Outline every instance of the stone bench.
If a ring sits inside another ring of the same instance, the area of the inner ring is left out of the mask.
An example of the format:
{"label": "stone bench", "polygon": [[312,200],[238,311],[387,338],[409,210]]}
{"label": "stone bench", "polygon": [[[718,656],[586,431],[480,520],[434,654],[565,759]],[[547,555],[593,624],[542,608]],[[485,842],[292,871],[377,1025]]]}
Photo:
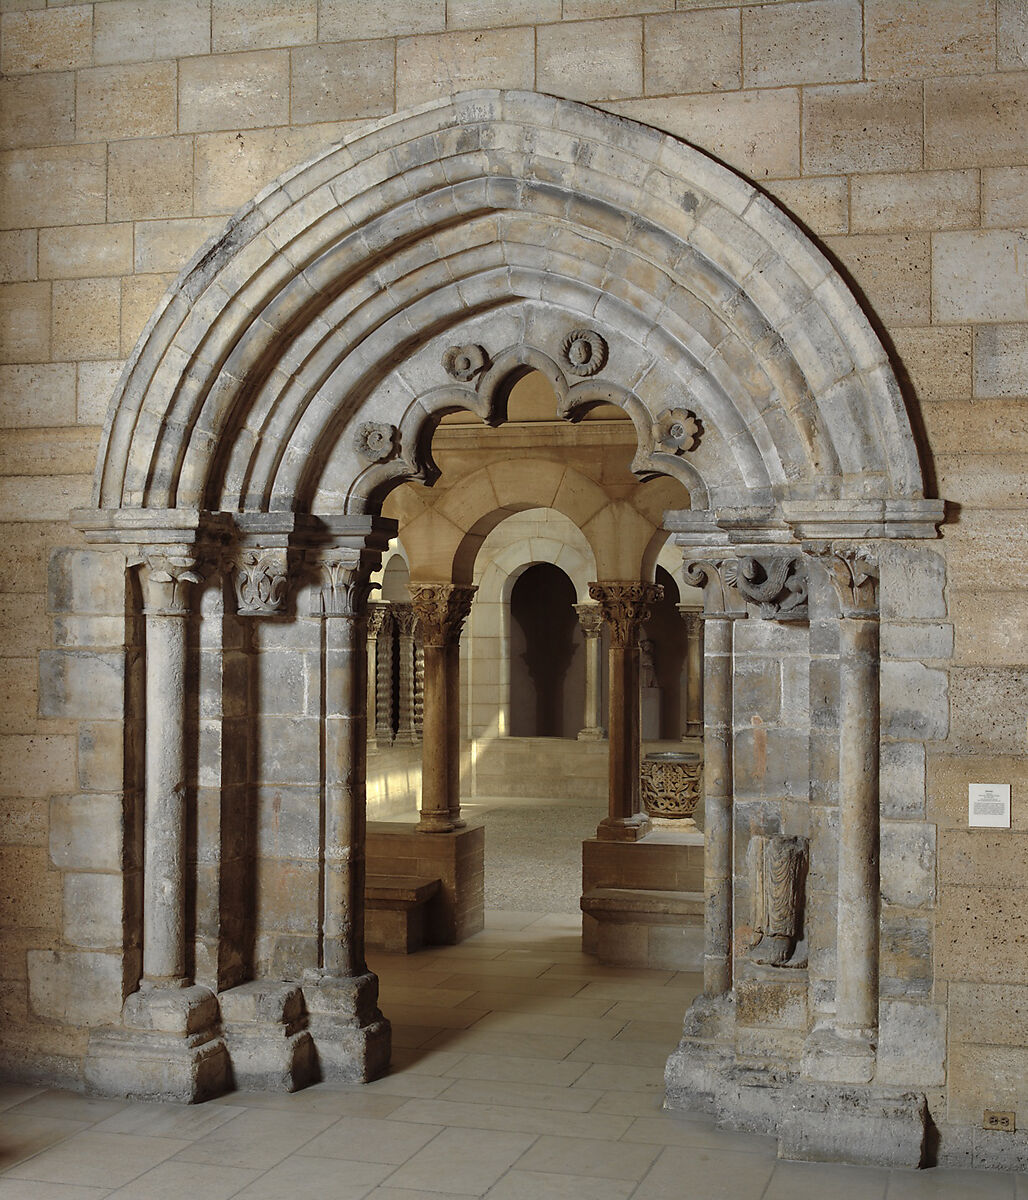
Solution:
{"label": "stone bench", "polygon": [[410,954],[424,946],[426,931],[426,908],[439,891],[442,880],[388,875],[368,875],[365,887],[366,914],[365,937],[367,946],[396,953]]}
{"label": "stone bench", "polygon": [[611,965],[702,971],[704,936],[704,898],[701,892],[608,887],[593,887],[581,897],[580,906],[584,914],[597,923],[596,952],[600,963]]}

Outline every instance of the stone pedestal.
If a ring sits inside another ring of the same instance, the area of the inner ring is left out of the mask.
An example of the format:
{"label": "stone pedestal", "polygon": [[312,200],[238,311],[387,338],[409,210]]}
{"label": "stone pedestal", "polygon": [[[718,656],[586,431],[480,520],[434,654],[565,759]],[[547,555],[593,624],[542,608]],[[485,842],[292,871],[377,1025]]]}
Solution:
{"label": "stone pedestal", "polygon": [[309,1027],[314,1042],[321,1079],[330,1082],[367,1082],[380,1076],[388,1067],[391,1050],[391,1025],[378,1009],[378,978],[372,973],[335,976],[311,971],[303,979],[303,994],[308,1012]]}
{"label": "stone pedestal", "polygon": [[231,1059],[232,1076],[236,1087],[249,1090],[280,1090],[291,1092],[305,1087],[319,1079],[314,1043],[308,1028],[308,1020],[301,988],[294,984],[258,980],[249,982],[221,993],[219,997],[225,1039]]}

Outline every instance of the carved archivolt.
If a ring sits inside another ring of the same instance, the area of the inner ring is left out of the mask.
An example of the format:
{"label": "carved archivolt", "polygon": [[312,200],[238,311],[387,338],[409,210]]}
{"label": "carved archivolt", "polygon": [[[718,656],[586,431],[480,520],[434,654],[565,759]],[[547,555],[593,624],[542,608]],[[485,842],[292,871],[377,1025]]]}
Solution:
{"label": "carved archivolt", "polygon": [[562,341],[561,353],[564,366],[573,374],[582,377],[589,377],[598,373],[606,363],[608,355],[607,343],[601,335],[594,331],[586,329],[572,330]]}
{"label": "carved archivolt", "polygon": [[798,944],[802,939],[803,903],[807,864],[808,843],[805,837],[768,836],[756,835],[750,841],[753,877],[753,942],[749,957],[754,961],[768,965],[796,967],[805,965],[804,961],[790,961]]}

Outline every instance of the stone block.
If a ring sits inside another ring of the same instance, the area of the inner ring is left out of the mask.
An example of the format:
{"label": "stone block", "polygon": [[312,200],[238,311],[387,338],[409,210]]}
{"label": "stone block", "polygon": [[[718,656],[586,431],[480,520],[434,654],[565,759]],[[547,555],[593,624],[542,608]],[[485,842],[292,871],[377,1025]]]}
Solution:
{"label": "stone block", "polygon": [[777,722],[781,714],[782,700],[782,666],[780,662],[755,656],[751,657],[737,656],[734,664],[733,681],[735,716],[737,723],[742,726],[750,725],[758,719],[765,724]]}
{"label": "stone block", "polygon": [[1020,446],[1017,453],[965,453],[949,454],[941,453],[936,456],[937,484],[940,494],[966,508],[1017,508],[1028,490],[1028,459]]}
{"label": "stone block", "polygon": [[839,83],[861,79],[863,74],[862,51],[862,15],[859,0],[816,0],[812,3],[784,3],[759,7],[747,7],[742,10],[743,81],[747,87],[819,83]]}
{"label": "stone block", "polygon": [[120,949],[124,934],[122,921],[123,899],[123,882],[120,875],[114,874],[66,872],[64,876],[64,936],[67,942],[81,949]]}
{"label": "stone block", "polygon": [[125,785],[126,775],[130,778],[134,764],[129,759],[132,746],[126,747],[126,737],[132,742],[132,725],[128,728],[120,721],[85,721],[79,724],[78,767],[78,786],[85,791],[98,792],[110,792],[119,790]]}
{"label": "stone block", "polygon": [[766,190],[783,206],[790,215],[818,235],[843,234],[849,231],[849,183],[845,177],[835,176],[802,180],[782,180],[764,185]]}
{"label": "stone block", "polygon": [[72,428],[44,431],[33,429],[10,430],[0,444],[0,475],[21,475],[28,476],[74,474],[90,474],[96,463],[97,439],[95,432],[87,429]]}
{"label": "stone block", "polygon": [[884,657],[906,660],[927,660],[948,659],[953,655],[954,641],[954,628],[952,624],[934,623],[907,623],[888,621],[881,626],[881,650]]}
{"label": "stone block", "polygon": [[810,88],[804,91],[803,118],[803,166],[806,173],[827,174],[855,172],[916,170],[922,166],[922,107],[920,82],[860,83]]}
{"label": "stone block", "polygon": [[[65,515],[59,523],[25,523],[8,525],[0,542],[0,575],[5,581],[7,594],[29,595],[46,592],[46,569],[47,559],[54,544],[68,541],[68,529]],[[2,392],[3,377],[0,373],[0,392]]]}
{"label": "stone block", "polygon": [[47,802],[42,798],[11,798],[0,799],[0,826],[3,830],[3,841],[6,846],[40,846],[46,844],[47,832]]}
{"label": "stone block", "polygon": [[1023,519],[1020,513],[1012,513],[994,508],[988,512],[964,508],[961,513],[959,522],[946,527],[946,539],[948,546],[947,568],[951,586],[969,589],[987,589],[1002,590],[1007,588],[1019,569],[1019,541]]}
{"label": "stone block", "polygon": [[1028,167],[995,167],[982,170],[982,227],[1008,228],[1006,229],[1028,226]]}
{"label": "stone block", "polygon": [[740,979],[736,986],[736,1018],[739,1025],[796,1030],[806,1032],[808,1021],[807,989],[805,980],[784,980]]}
{"label": "stone block", "polygon": [[193,139],[189,137],[169,137],[165,138],[117,142],[110,145],[109,220],[121,220],[190,216],[192,212],[193,170]]}
{"label": "stone block", "polygon": [[198,215],[232,212],[284,171],[310,158],[336,141],[351,128],[329,123],[290,129],[248,130],[240,134],[222,133],[199,135],[196,140],[195,207]]}
{"label": "stone block", "polygon": [[262,859],[316,859],[319,853],[320,821],[319,788],[281,787],[262,787],[257,789],[257,853]]}
{"label": "stone block", "polygon": [[91,793],[68,796],[54,796],[51,801],[49,847],[51,861],[62,870],[120,871],[125,858],[124,803],[120,795]]}
{"label": "stone block", "polygon": [[318,916],[317,906],[319,870],[317,862],[282,859],[262,859],[257,859],[255,889],[263,928],[276,932],[311,936],[317,932]]}
{"label": "stone block", "polygon": [[950,603],[957,632],[955,656],[960,665],[1002,666],[1020,666],[1028,662],[1028,599],[1023,592],[987,592],[956,590],[950,592]]}
{"label": "stone block", "polygon": [[880,929],[880,961],[881,993],[885,995],[914,996],[931,996],[934,982],[933,968],[934,924],[932,917],[915,917],[904,911],[897,913],[886,908],[882,913]]}
{"label": "stone block", "polygon": [[76,419],[79,424],[89,426],[103,426],[116,385],[124,364],[121,360],[79,362],[76,366]]}
{"label": "stone block", "polygon": [[31,521],[66,521],[71,509],[86,507],[90,501],[92,485],[91,476],[24,477],[18,476],[0,480],[0,521],[16,522]]}
{"label": "stone block", "polygon": [[1028,939],[1024,924],[1025,889],[948,884],[940,889],[936,920],[936,965],[938,976],[947,980],[984,981],[996,983],[1021,983],[1024,978]]}
{"label": "stone block", "polygon": [[1022,70],[1028,67],[1028,11],[1021,0],[997,0],[997,40],[998,44],[997,65],[1000,70]]}
{"label": "stone block", "polygon": [[27,72],[46,72],[69,71],[92,64],[92,5],[76,4],[60,8],[51,7],[37,11],[5,11],[0,21],[0,69],[6,76]]}
{"label": "stone block", "polygon": [[[561,0],[530,0],[517,6],[511,6],[504,0],[446,0],[446,26],[451,29],[464,29],[468,28],[489,29],[506,26],[557,22],[561,20]],[[411,32],[405,28],[398,32]]]}
{"label": "stone block", "polygon": [[[1013,757],[987,753],[975,755],[967,753],[957,755],[952,753],[929,756],[927,788],[930,818],[936,821],[941,829],[968,829],[968,784],[975,782],[1009,782],[1015,795],[1028,790],[1028,763],[1018,750]],[[1028,809],[1016,803],[1012,805],[1012,830],[1024,832],[1028,830]]]}
{"label": "stone block", "polygon": [[119,353],[121,286],[120,280],[115,278],[57,280],[53,285],[53,357],[58,360],[95,359],[110,359]]}
{"label": "stone block", "polygon": [[[318,41],[318,0],[294,0],[290,5],[283,5],[276,0],[213,0],[211,15],[212,49],[215,53],[307,44]],[[356,30],[360,32],[360,25],[351,27],[348,34]]]}
{"label": "stone block", "polygon": [[946,887],[952,884],[972,886],[984,881],[991,887],[1015,889],[1024,887],[1024,858],[1028,845],[1028,834],[1008,830],[1000,831],[978,828],[967,830],[944,830],[940,838],[939,853],[939,871],[940,885]]}
{"label": "stone block", "polygon": [[964,229],[977,227],[979,220],[979,183],[977,170],[892,173],[857,176],[851,180],[851,227],[854,232],[866,232]]}
{"label": "stone block", "polygon": [[48,428],[72,425],[75,419],[75,367],[71,364],[32,364],[0,366],[0,428]]}
{"label": "stone block", "polygon": [[211,47],[211,0],[109,0],[95,10],[93,28],[95,64],[99,65],[146,62],[152,60],[209,54]]}
{"label": "stone block", "polygon": [[394,82],[394,43],[385,39],[303,47],[291,51],[291,123],[296,124],[352,119],[385,115],[393,110]]}
{"label": "stone block", "polygon": [[48,854],[44,847],[16,845],[12,846],[0,846],[0,926],[56,931],[59,925],[61,904],[59,873],[50,869]]}
{"label": "stone block", "polygon": [[137,340],[161,298],[174,281],[175,275],[169,272],[164,274],[149,274],[126,277],[121,282],[119,343],[117,351],[125,358],[130,356]]}
{"label": "stone block", "polygon": [[74,73],[68,73],[18,76],[0,79],[0,149],[51,145],[75,140],[75,94]]}
{"label": "stone block", "polygon": [[920,401],[934,401],[969,398],[971,394],[972,348],[972,329],[968,326],[929,328],[897,328],[892,331],[892,340],[900,360],[897,364],[901,377],[906,376]]}
{"label": "stone block", "polygon": [[949,1035],[954,1043],[974,1043],[980,1045],[1011,1046],[1025,1046],[1028,1042],[1028,984],[954,983],[948,986],[948,1019]]}
{"label": "stone block", "polygon": [[289,124],[289,53],[285,49],[203,57],[183,60],[179,66],[179,127],[181,131],[232,130]]}
{"label": "stone block", "polygon": [[34,362],[50,359],[50,284],[34,282],[8,284],[0,286],[0,358],[5,363]]}
{"label": "stone block", "polygon": [[890,1092],[886,1089],[804,1084],[793,1089],[781,1118],[779,1133],[779,1155],[784,1158],[812,1161],[840,1161],[870,1165],[915,1168],[921,1163],[928,1119],[925,1096],[912,1092]]}
{"label": "stone block", "polygon": [[867,77],[871,79],[902,78],[928,78],[944,75],[970,75],[992,72],[996,49],[995,11],[992,0],[869,0],[865,8],[866,33],[865,56]]}
{"label": "stone block", "polygon": [[736,731],[735,744],[735,788],[737,797],[758,799],[769,798],[773,799],[806,795],[808,785],[809,767],[807,750],[808,740],[806,732],[764,726],[755,718],[749,729],[741,728]]}
{"label": "stone block", "polygon": [[121,615],[126,611],[126,593],[125,558],[120,554],[101,551],[61,547],[50,555],[47,582],[47,610],[52,613],[66,613],[108,615]]}
{"label": "stone block", "polygon": [[1021,1047],[1000,1047],[955,1043],[950,1046],[947,1117],[951,1121],[980,1126],[985,1108],[1023,1112],[1028,1106],[1028,1049]]}
{"label": "stone block", "polygon": [[535,85],[535,32],[529,28],[511,28],[497,31],[455,32],[413,38],[404,36],[397,42],[396,65],[396,106],[400,108],[464,90],[487,87],[532,89]]}
{"label": "stone block", "polygon": [[130,223],[113,223],[103,225],[44,228],[39,232],[39,273],[42,278],[61,279],[131,274],[133,261],[133,230]]}
{"label": "stone block", "polygon": [[257,767],[259,781],[266,784],[318,784],[320,777],[320,722],[314,717],[262,716],[258,720],[258,735],[261,757]]}
{"label": "stone block", "polygon": [[11,230],[0,232],[0,284],[36,280],[38,267],[37,260],[37,234],[35,230]]}
{"label": "stone block", "polygon": [[[938,456],[946,456],[949,463],[960,462],[949,456],[969,454],[975,462],[979,455],[994,456],[999,455],[1016,470],[1017,456],[1022,453],[1028,436],[1028,407],[1019,399],[996,399],[987,404],[969,401],[947,402],[927,406],[922,415],[930,444]],[[990,458],[986,457],[986,475],[991,483],[995,473],[987,468]],[[953,472],[947,468],[947,476],[952,482]]]}
{"label": "stone block", "polygon": [[177,273],[208,238],[224,229],[224,221],[217,217],[143,221],[135,224],[134,269],[136,273]]}
{"label": "stone block", "polygon": [[734,11],[710,10],[655,15],[645,18],[644,64],[645,92],[650,95],[663,95],[687,92],[732,90],[741,87],[741,50],[738,14]]}
{"label": "stone block", "polygon": [[29,997],[32,1010],[40,1018],[70,1025],[92,1027],[104,1025],[119,1020],[122,1004],[122,955],[91,952],[31,950],[28,955]]}
{"label": "stone block", "polygon": [[828,239],[828,245],[838,257],[875,313],[890,327],[928,324],[931,319],[931,282],[929,272],[930,238],[925,234],[880,234],[876,235],[853,235]]}
{"label": "stone block", "polygon": [[0,154],[0,228],[17,228],[99,222],[106,220],[106,190],[107,162],[106,145],[59,146],[30,151],[13,151]]}
{"label": "stone block", "polygon": [[685,96],[604,104],[604,108],[664,130],[707,151],[748,176],[761,178],[792,177],[800,175],[799,94],[795,89],[783,88],[704,96]]}
{"label": "stone block", "polygon": [[929,80],[924,86],[925,122],[925,166],[930,168],[967,166],[972,167],[1004,166],[1023,163],[1028,152],[1028,91],[1023,77],[1001,75],[978,78]]}
{"label": "stone block", "polygon": [[976,398],[1020,397],[1028,395],[1028,326],[1021,324],[1009,325],[986,325],[975,328],[974,361],[974,394]]}
{"label": "stone block", "polygon": [[319,39],[324,42],[343,41],[353,36],[355,29],[363,37],[369,38],[437,32],[446,29],[446,0],[407,0],[401,9],[391,0],[319,0]]}
{"label": "stone block", "polygon": [[38,651],[50,645],[50,630],[41,596],[29,593],[0,593],[0,639],[4,647],[3,654],[24,655],[33,655]]}
{"label": "stone block", "polygon": [[880,836],[880,874],[882,899],[884,903],[910,909],[931,907],[934,903],[936,891],[936,829],[934,825],[913,821],[882,820]]}
{"label": "stone block", "polygon": [[882,618],[886,620],[926,619],[946,616],[944,592],[946,581],[946,562],[937,551],[916,546],[891,543],[882,548],[880,555],[880,601]]}
{"label": "stone block", "polygon": [[879,1040],[875,1081],[887,1085],[905,1085],[919,1091],[930,1085],[938,1085],[946,1082],[945,1062],[946,1054],[946,1014],[943,1006],[926,1004],[899,999],[882,999],[879,1009]]}
{"label": "stone block", "polygon": [[0,734],[30,734],[35,733],[38,725],[37,711],[38,705],[38,664],[36,659],[27,657],[5,658],[0,675]]}
{"label": "stone block", "polygon": [[946,671],[928,668],[917,662],[885,662],[881,664],[881,719],[883,735],[898,740],[941,740],[947,737],[950,727],[950,700]]}
{"label": "stone block", "polygon": [[634,17],[614,20],[542,26],[536,31],[536,85],[539,90],[587,102],[636,96],[643,94],[642,22]]}
{"label": "stone block", "polygon": [[1028,321],[1028,232],[990,230],[971,233],[940,233],[933,238],[932,255],[932,301],[933,319],[938,322],[984,321]]}
{"label": "stone block", "polygon": [[925,813],[926,783],[926,759],[924,745],[918,742],[884,742],[880,748],[880,801],[882,817],[914,819],[923,817]]}
{"label": "stone block", "polygon": [[40,715],[50,717],[91,717],[99,719],[117,719],[124,715],[125,695],[125,660],[123,654],[72,650],[42,651],[40,658]]}
{"label": "stone block", "polygon": [[76,78],[76,102],[77,136],[79,140],[114,140],[174,134],[176,127],[176,65],[173,61],[92,68],[78,72]]}

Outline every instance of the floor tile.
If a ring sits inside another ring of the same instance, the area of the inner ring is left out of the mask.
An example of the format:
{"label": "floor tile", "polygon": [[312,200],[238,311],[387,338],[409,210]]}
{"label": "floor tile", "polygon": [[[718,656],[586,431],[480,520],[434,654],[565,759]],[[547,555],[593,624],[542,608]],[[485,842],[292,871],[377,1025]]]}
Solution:
{"label": "floor tile", "polygon": [[510,1032],[524,1034],[540,1034],[563,1037],[592,1038],[599,1040],[611,1040],[619,1034],[624,1027],[624,1023],[614,1020],[573,1016],[557,1016],[535,1013],[502,1012],[484,1014],[474,1024],[475,1032]]}
{"label": "floor tile", "polygon": [[548,1087],[532,1083],[498,1082],[463,1079],[457,1079],[440,1096],[440,1100],[477,1104],[493,1104],[549,1110],[584,1112],[592,1111],[603,1093],[568,1087]]}
{"label": "floor tile", "polygon": [[481,1195],[491,1187],[534,1141],[534,1135],[512,1132],[475,1129],[446,1129],[387,1179],[388,1187],[450,1192],[461,1195]]}
{"label": "floor tile", "polygon": [[388,1165],[348,1161],[342,1171],[339,1159],[321,1158],[294,1155],[269,1170],[238,1193],[238,1200],[280,1200],[290,1197],[300,1200],[310,1200],[321,1195],[328,1200],[361,1200],[394,1169]]}
{"label": "floor tile", "polygon": [[0,1128],[0,1170],[7,1170],[19,1162],[44,1150],[89,1127],[87,1123],[48,1117],[22,1115],[16,1110],[4,1112]]}
{"label": "floor tile", "polygon": [[216,1105],[185,1105],[136,1102],[128,1105],[119,1112],[95,1124],[92,1130],[103,1133],[140,1134],[186,1140],[195,1140],[205,1136],[245,1112],[245,1107],[228,1103]]}
{"label": "floor tile", "polygon": [[667,1047],[647,1042],[624,1042],[616,1040],[585,1039],[567,1056],[569,1061],[581,1061],[599,1064],[624,1065],[636,1067],[655,1067],[663,1071],[668,1055],[674,1045]]}
{"label": "floor tile", "polygon": [[44,1086],[26,1084],[0,1083],[0,1112],[9,1109],[45,1092],[47,1090]]}
{"label": "floor tile", "polygon": [[830,1164],[798,1162],[778,1162],[762,1200],[883,1200],[889,1175],[886,1169]]}
{"label": "floor tile", "polygon": [[385,1003],[384,1011],[392,1023],[394,1031],[398,1026],[434,1026],[438,1029],[443,1028],[465,1029],[478,1024],[483,1018],[491,1015],[487,1010],[473,1007],[443,1006],[434,1006],[429,1004],[407,1005]]}
{"label": "floor tile", "polygon": [[162,1163],[109,1195],[117,1200],[181,1200],[186,1196],[197,1196],[207,1200],[228,1200],[260,1174],[257,1170],[193,1163],[173,1160]]}
{"label": "floor tile", "polygon": [[652,1043],[661,1045],[667,1054],[677,1046],[682,1036],[682,1021],[663,1022],[642,1020],[628,1022],[622,1025],[616,1037],[618,1041]]}
{"label": "floor tile", "polygon": [[24,1116],[36,1116],[93,1123],[119,1112],[127,1106],[127,1101],[104,1099],[62,1089],[50,1089],[18,1105],[18,1114]]}
{"label": "floor tile", "polygon": [[542,1136],[516,1164],[518,1170],[558,1173],[637,1182],[642,1179],[660,1153],[659,1147],[626,1144],[621,1142],[563,1136]]}
{"label": "floor tile", "polygon": [[673,1147],[664,1149],[634,1194],[631,1200],[682,1200],[686,1180],[689,1188],[687,1195],[708,1200],[761,1200],[774,1167],[774,1160],[754,1155],[730,1156],[713,1152]]}
{"label": "floor tile", "polygon": [[[617,1066],[606,1064],[594,1064],[588,1066],[585,1072],[576,1080],[574,1085],[597,1090],[641,1091],[659,1093],[663,1096],[664,1088],[663,1073],[662,1069],[651,1067]],[[568,1066],[577,1065],[568,1062]]]}
{"label": "floor tile", "polygon": [[438,1049],[426,1050],[420,1048],[400,1049],[393,1050],[391,1061],[391,1072],[395,1074],[404,1073],[419,1073],[429,1075],[442,1075],[459,1062],[465,1054],[444,1052]]}
{"label": "floor tile", "polygon": [[952,1169],[932,1169],[928,1170],[891,1171],[886,1194],[887,1200],[1014,1200],[1014,1174],[1004,1172],[956,1170]]}
{"label": "floor tile", "polygon": [[[533,996],[560,996],[569,997],[581,994],[589,985],[580,980],[551,978],[546,980],[516,975],[489,975],[467,971],[456,971],[451,975],[440,981],[437,986],[472,990],[477,992],[498,991],[510,995],[523,994]],[[588,999],[602,999],[602,994],[591,994]]]}
{"label": "floor tile", "polygon": [[627,1200],[635,1184],[622,1181],[564,1174],[549,1174],[513,1169],[501,1178],[486,1194],[486,1200]]}
{"label": "floor tile", "polygon": [[569,1086],[580,1080],[591,1068],[584,1063],[553,1062],[539,1059],[515,1058],[497,1055],[466,1054],[445,1070],[446,1076],[468,1079],[533,1083],[543,1084],[549,1086]]}
{"label": "floor tile", "polygon": [[9,1173],[10,1177],[49,1182],[113,1188],[122,1186],[190,1145],[184,1140],[112,1133],[98,1133],[87,1130],[75,1134],[55,1146],[15,1166]]}
{"label": "floor tile", "polygon": [[[578,997],[544,996],[520,993],[516,994],[487,990],[471,993],[468,1000],[460,1003],[471,1008],[485,1009],[493,1013],[505,1012],[524,1015],[579,1016],[586,1019],[608,1017],[616,1002],[607,997],[590,1000],[583,1000]],[[618,1019],[619,1024],[625,1024],[628,1018]]]}
{"label": "floor tile", "polygon": [[[662,1091],[635,1092],[618,1090],[603,1092],[592,1111],[622,1114],[635,1117],[640,1116],[656,1116],[662,1112],[664,1096]],[[575,1091],[579,1090],[576,1086]]]}
{"label": "floor tile", "polygon": [[[475,1004],[469,1003],[476,994],[473,990],[462,991],[449,988],[421,988],[416,985],[406,983],[394,985],[388,983],[384,986],[380,986],[380,1005],[386,1008],[405,1005],[418,1006],[430,1006],[434,1008],[455,1007],[467,1003],[467,1008],[475,1008]],[[491,1006],[483,1005],[482,1009],[487,1012]]]}
{"label": "floor tile", "polygon": [[0,1200],[101,1200],[110,1194],[108,1189],[56,1184],[6,1178],[0,1178]]}
{"label": "floor tile", "polygon": [[403,1113],[410,1104],[432,1106],[438,1102],[413,1100],[408,1102],[398,1110],[399,1119],[384,1119],[345,1117],[305,1144],[300,1154],[323,1158],[344,1159],[362,1162],[398,1165],[403,1163],[441,1132],[442,1124],[412,1123],[402,1120]]}
{"label": "floor tile", "polygon": [[190,1144],[177,1156],[183,1160],[254,1169],[270,1168],[311,1140],[338,1119],[332,1114],[255,1109],[248,1109],[245,1113],[206,1136]]}
{"label": "floor tile", "polygon": [[536,1058],[555,1061],[564,1060],[580,1043],[581,1039],[573,1037],[561,1037],[539,1034],[513,1034],[478,1032],[474,1029],[466,1031],[444,1031],[431,1040],[430,1047],[448,1051],[513,1057]]}
{"label": "floor tile", "polygon": [[508,1130],[540,1134],[549,1132],[557,1122],[561,1131],[573,1136],[618,1139],[630,1123],[631,1118],[614,1115],[545,1110],[503,1105],[461,1103],[437,1099],[429,1101],[412,1100],[395,1114],[396,1119],[430,1122],[434,1120],[451,1128],[461,1127],[488,1130]]}
{"label": "floor tile", "polygon": [[764,1154],[773,1156],[777,1154],[777,1138],[717,1128],[709,1118],[693,1119],[666,1112],[657,1116],[636,1118],[623,1137],[623,1141],[659,1145],[693,1147],[743,1154]]}

